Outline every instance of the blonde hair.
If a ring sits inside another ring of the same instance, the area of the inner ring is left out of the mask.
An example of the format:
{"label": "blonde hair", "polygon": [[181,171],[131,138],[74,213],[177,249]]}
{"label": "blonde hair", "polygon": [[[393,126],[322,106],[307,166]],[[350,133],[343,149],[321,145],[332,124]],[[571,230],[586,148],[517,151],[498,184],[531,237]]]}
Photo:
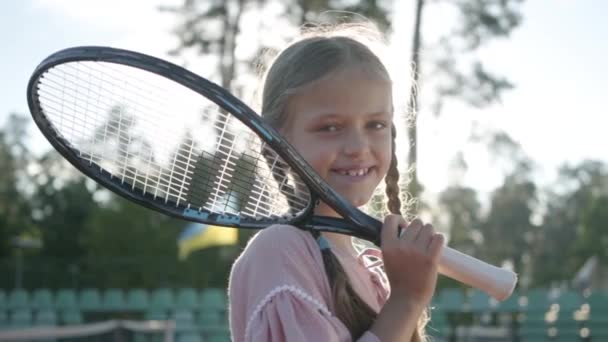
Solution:
{"label": "blonde hair", "polygon": [[[264,119],[278,130],[288,122],[285,109],[290,98],[301,89],[324,79],[338,72],[354,67],[382,80],[391,81],[388,71],[380,59],[364,41],[373,42],[382,42],[381,35],[377,29],[369,24],[344,24],[336,26],[323,26],[310,29],[299,39],[277,54],[264,75],[264,82],[261,103],[261,112]],[[377,314],[354,290],[342,266],[331,250],[325,248],[322,252],[325,267],[332,291],[336,316],[345,324],[354,339],[359,338],[372,324]],[[400,190],[398,185],[399,175],[395,153],[396,128],[392,125],[392,159],[385,179],[386,187],[387,207],[391,213],[401,214]],[[419,328],[412,341],[424,341],[424,329],[427,319],[426,311],[419,320]]]}

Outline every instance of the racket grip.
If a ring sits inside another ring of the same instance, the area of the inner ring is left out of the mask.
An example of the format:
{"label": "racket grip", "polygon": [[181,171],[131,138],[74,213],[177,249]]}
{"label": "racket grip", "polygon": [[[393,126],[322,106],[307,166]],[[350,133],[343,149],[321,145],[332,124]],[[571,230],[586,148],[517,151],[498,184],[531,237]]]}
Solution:
{"label": "racket grip", "polygon": [[444,246],[440,260],[439,269],[439,273],[485,292],[497,300],[501,301],[507,299],[512,293],[517,282],[517,275],[512,271],[494,266],[475,258],[448,247]]}

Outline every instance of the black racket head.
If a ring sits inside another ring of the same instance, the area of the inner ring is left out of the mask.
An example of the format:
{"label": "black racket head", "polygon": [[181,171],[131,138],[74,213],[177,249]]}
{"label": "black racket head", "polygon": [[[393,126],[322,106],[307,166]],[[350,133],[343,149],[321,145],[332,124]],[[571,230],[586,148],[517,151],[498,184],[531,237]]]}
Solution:
{"label": "black racket head", "polygon": [[[83,173],[114,192],[128,199],[163,213],[204,223],[245,228],[262,228],[274,223],[293,223],[311,211],[314,204],[309,190],[289,169],[286,163],[240,120],[235,119],[231,112],[252,111],[240,103],[229,102],[225,90],[173,64],[136,52],[100,47],[80,47],[60,51],[50,56],[40,64],[32,76],[28,86],[28,102],[32,116],[42,132],[57,151]],[[231,109],[222,108],[210,98]]]}
{"label": "black racket head", "polygon": [[[172,216],[202,223],[243,228],[262,229],[272,224],[283,223],[345,233],[369,239],[375,239],[379,231],[378,222],[350,205],[329,187],[279,134],[264,122],[258,114],[223,88],[175,64],[137,52],[113,48],[89,46],[65,49],[51,55],[40,64],[30,78],[27,94],[30,111],[38,127],[56,150],[79,170],[113,192],[144,206]],[[317,195],[344,216],[348,221],[313,218],[312,214]]]}

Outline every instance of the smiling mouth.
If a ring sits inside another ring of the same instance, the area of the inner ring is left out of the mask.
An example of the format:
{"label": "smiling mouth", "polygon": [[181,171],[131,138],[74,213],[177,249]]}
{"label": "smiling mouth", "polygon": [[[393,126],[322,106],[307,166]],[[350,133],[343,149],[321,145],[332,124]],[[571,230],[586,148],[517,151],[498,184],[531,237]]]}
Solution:
{"label": "smiling mouth", "polygon": [[367,175],[371,169],[372,168],[362,168],[360,169],[338,170],[333,171],[337,173],[344,176],[353,176],[353,177],[357,176],[359,177]]}

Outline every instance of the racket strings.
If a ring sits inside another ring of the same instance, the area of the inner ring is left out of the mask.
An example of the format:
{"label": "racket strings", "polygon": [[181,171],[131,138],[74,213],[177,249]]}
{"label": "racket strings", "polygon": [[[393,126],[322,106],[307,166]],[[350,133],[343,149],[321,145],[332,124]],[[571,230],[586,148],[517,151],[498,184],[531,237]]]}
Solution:
{"label": "racket strings", "polygon": [[[101,62],[71,62],[49,69],[39,81],[38,90],[40,105],[59,136],[69,143],[83,161],[102,169],[131,190],[163,200],[166,204],[219,213],[230,213],[251,217],[283,216],[303,210],[309,205],[310,197],[306,187],[282,160],[243,124],[202,96],[174,82],[142,70]],[[201,134],[193,134],[200,127]]]}

